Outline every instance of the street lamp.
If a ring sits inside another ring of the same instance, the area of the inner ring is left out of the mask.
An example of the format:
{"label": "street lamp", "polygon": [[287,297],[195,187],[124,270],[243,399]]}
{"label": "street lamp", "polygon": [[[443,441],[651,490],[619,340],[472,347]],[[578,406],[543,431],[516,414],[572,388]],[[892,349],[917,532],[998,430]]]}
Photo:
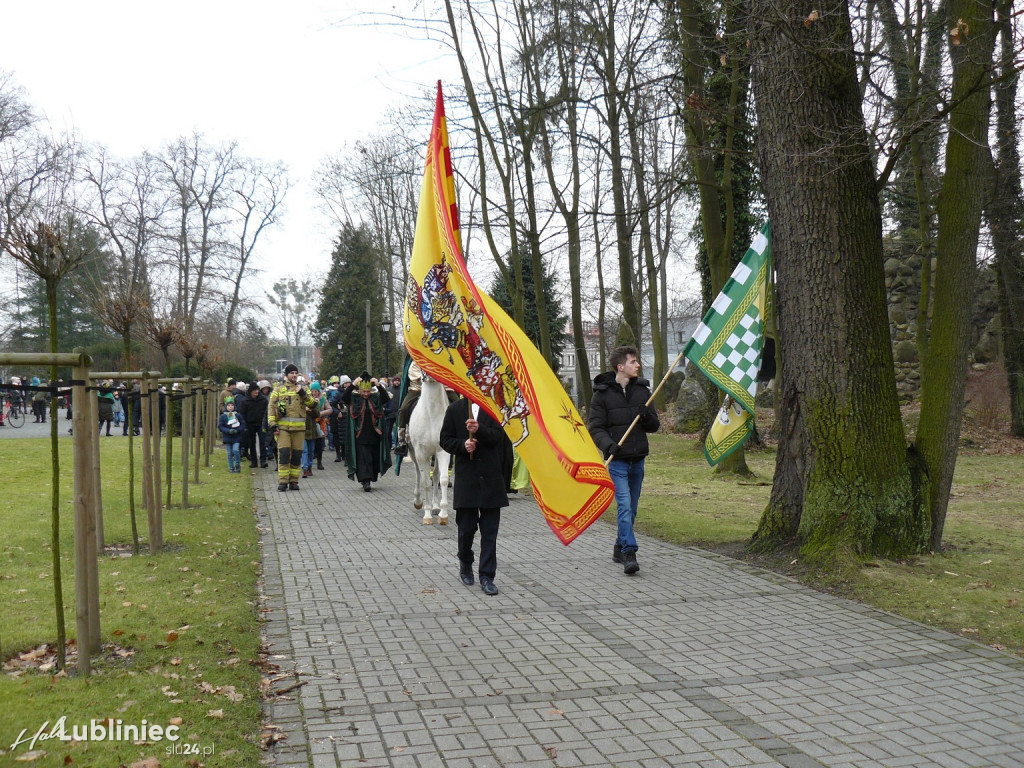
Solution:
{"label": "street lamp", "polygon": [[340,378],[343,374],[342,363],[342,354],[343,344],[340,338],[337,342],[338,363],[339,367],[339,390],[340,388]]}
{"label": "street lamp", "polygon": [[390,318],[385,317],[381,323],[381,329],[385,338],[385,374],[390,376],[389,355],[389,336],[392,326]]}

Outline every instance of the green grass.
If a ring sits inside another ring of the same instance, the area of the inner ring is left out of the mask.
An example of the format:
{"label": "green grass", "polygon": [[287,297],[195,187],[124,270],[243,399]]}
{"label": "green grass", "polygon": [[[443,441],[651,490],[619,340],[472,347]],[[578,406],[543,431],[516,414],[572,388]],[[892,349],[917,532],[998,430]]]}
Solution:
{"label": "green grass", "polygon": [[[669,434],[653,435],[637,529],[671,542],[715,550],[793,575],[814,588],[832,590],[874,606],[1024,656],[1024,538],[1024,479],[1020,456],[960,455],[944,532],[943,552],[902,561],[871,560],[857,565],[843,582],[823,581],[822,574],[803,567],[798,556],[791,552],[765,557],[751,557],[744,550],[768,501],[775,462],[775,451],[748,452],[747,461],[757,478],[745,480],[717,478],[707,466],[700,446],[693,439]],[[614,504],[604,517],[614,522]]]}
{"label": "green grass", "polygon": [[[200,467],[201,485],[190,485],[190,509],[172,508],[164,512],[164,533],[168,551],[153,557],[104,556],[99,559],[102,642],[118,646],[94,658],[94,674],[85,681],[70,664],[67,677],[38,673],[0,674],[0,766],[12,765],[30,749],[27,744],[9,748],[24,728],[32,734],[44,723],[66,715],[68,726],[109,718],[137,725],[143,720],[164,726],[181,717],[180,741],[215,748],[215,757],[203,760],[209,766],[250,766],[259,762],[260,673],[251,663],[258,658],[259,641],[256,582],[260,558],[249,474],[228,474],[221,451],[209,469]],[[50,526],[49,441],[24,439],[0,441],[0,466],[4,467],[5,491],[0,502],[0,593],[3,607],[0,634],[4,660],[56,640]],[[143,745],[107,741],[75,744],[54,740],[35,744],[48,753],[37,765],[116,766],[155,756],[164,764],[185,764],[189,757],[167,757],[168,740]],[[132,545],[127,500],[127,439],[101,437],[106,544]],[[61,440],[61,533],[64,610],[68,638],[75,636],[71,441]],[[139,539],[146,540],[146,520],[136,485]],[[223,712],[223,718],[207,716],[211,710]],[[136,442],[136,459],[141,466],[140,444]]]}

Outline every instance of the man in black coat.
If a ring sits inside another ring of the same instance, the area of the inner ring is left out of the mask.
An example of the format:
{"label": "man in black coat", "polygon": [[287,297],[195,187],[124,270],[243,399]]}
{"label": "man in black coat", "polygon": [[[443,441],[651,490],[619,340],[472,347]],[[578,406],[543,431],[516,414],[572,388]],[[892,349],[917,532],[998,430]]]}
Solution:
{"label": "man in black coat", "polygon": [[257,468],[257,445],[259,454],[260,466],[264,468],[268,466],[265,441],[259,438],[263,432],[263,426],[268,406],[268,399],[261,393],[260,386],[256,381],[248,385],[247,396],[242,399],[239,410],[239,415],[245,425],[244,437],[251,468]]}
{"label": "man in black coat", "polygon": [[[612,457],[608,469],[614,484],[617,509],[617,535],[613,550],[613,562],[622,563],[625,574],[633,575],[639,570],[636,554],[638,547],[633,529],[644,475],[645,458],[649,452],[647,433],[656,432],[660,426],[656,408],[645,404],[651,395],[649,381],[638,377],[640,365],[635,347],[617,347],[608,358],[613,370],[598,375],[594,380],[594,392],[589,412],[588,429],[598,448],[607,457]],[[626,435],[627,430],[639,415],[638,424]]]}
{"label": "man in black coat", "polygon": [[474,581],[472,566],[474,561],[473,540],[479,527],[481,541],[480,547],[479,578],[482,591],[490,597],[499,593],[493,581],[496,574],[496,541],[500,520],[500,508],[508,506],[507,489],[511,478],[512,446],[500,424],[484,411],[467,399],[460,399],[451,404],[446,411],[440,434],[440,446],[454,456],[454,480],[453,501],[458,529],[458,558],[460,562],[460,578],[469,587]]}

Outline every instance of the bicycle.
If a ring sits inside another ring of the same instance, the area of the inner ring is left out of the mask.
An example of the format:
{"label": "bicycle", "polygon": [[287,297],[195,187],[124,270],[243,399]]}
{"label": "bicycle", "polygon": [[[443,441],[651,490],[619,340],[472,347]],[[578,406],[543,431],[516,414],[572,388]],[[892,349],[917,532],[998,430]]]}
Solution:
{"label": "bicycle", "polygon": [[24,424],[25,420],[20,403],[13,405],[10,397],[2,397],[2,407],[3,423],[7,424],[14,428],[19,428]]}

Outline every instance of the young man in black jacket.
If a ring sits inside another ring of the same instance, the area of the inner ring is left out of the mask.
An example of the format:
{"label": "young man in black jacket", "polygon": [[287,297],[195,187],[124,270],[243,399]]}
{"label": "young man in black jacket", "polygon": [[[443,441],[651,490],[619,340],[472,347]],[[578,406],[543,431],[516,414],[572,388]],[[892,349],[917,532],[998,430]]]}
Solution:
{"label": "young man in black jacket", "polygon": [[440,434],[440,446],[454,457],[454,487],[453,502],[458,530],[458,558],[460,562],[460,579],[468,587],[474,583],[472,567],[474,561],[473,542],[478,527],[480,531],[479,579],[482,591],[489,596],[498,595],[498,589],[494,583],[497,563],[496,541],[500,520],[500,508],[508,506],[507,489],[511,478],[512,445],[499,423],[468,399],[460,399],[449,405],[445,414]]}
{"label": "young man in black jacket", "polygon": [[[660,422],[654,405],[645,405],[651,394],[649,382],[638,377],[640,365],[635,347],[617,347],[610,356],[612,371],[599,374],[594,380],[594,394],[591,402],[588,429],[596,444],[606,458],[611,457],[608,469],[614,484],[617,509],[617,535],[613,550],[613,561],[623,564],[624,574],[635,574],[639,569],[636,554],[638,548],[633,529],[643,482],[645,457],[650,453],[647,434],[658,431]],[[625,436],[629,426],[639,416],[638,424]]]}

